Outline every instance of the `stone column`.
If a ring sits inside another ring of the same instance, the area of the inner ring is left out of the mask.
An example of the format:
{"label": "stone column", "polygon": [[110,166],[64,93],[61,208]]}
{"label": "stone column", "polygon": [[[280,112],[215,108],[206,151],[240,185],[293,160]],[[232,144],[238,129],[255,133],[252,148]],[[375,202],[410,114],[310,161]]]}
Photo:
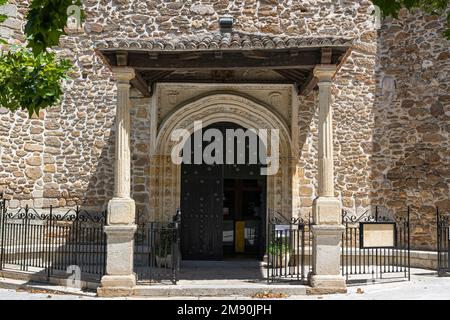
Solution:
{"label": "stone column", "polygon": [[130,196],[130,101],[129,97],[130,85],[130,80],[134,78],[135,74],[133,68],[123,67],[112,68],[117,84],[117,102],[115,123],[116,128],[114,179],[114,196],[108,205],[107,225],[105,227],[105,231],[107,239],[107,250],[106,273],[103,277],[101,282],[101,286],[98,290],[98,294],[102,296],[118,296],[131,295],[133,286],[137,283],[133,268],[134,235],[137,227],[134,223],[135,215],[135,202]]}
{"label": "stone column", "polygon": [[341,239],[344,228],[341,223],[341,203],[334,195],[333,138],[333,130],[331,100],[331,86],[332,78],[336,71],[336,66],[332,65],[322,65],[316,67],[314,71],[315,78],[318,78],[319,94],[319,113],[318,130],[319,138],[318,179],[318,198],[315,199],[313,206],[313,214],[314,224],[312,227],[313,241],[312,258],[312,272],[310,276],[310,285],[317,290],[324,292],[339,292],[346,291],[345,281],[341,274],[340,268],[341,246]]}

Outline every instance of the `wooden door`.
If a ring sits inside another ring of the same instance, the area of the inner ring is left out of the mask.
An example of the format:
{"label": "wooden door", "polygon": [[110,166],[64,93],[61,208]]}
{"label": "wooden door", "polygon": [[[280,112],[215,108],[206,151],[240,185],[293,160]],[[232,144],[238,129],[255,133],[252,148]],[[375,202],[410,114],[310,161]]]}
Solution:
{"label": "wooden door", "polygon": [[181,225],[181,242],[182,258],[185,260],[222,260],[223,256],[222,238],[223,226],[223,204],[222,167],[217,165],[182,165],[181,198],[181,210],[182,214]]}

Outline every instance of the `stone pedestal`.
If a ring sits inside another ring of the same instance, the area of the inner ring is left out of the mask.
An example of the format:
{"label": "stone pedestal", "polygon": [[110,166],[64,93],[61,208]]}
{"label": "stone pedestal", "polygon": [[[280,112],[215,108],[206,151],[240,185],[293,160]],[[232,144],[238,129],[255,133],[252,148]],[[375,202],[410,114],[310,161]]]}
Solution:
{"label": "stone pedestal", "polygon": [[341,274],[340,266],[341,254],[341,239],[344,227],[340,225],[314,225],[312,228],[313,239],[312,266],[312,272],[310,275],[310,285],[317,290],[316,293],[327,293],[346,292],[346,285],[344,277]]}
{"label": "stone pedestal", "polygon": [[132,294],[132,290],[136,283],[136,277],[133,271],[134,237],[136,230],[136,225],[132,225],[124,226],[118,225],[116,226],[105,226],[105,231],[107,239],[107,251],[106,274],[101,281],[101,287],[97,289],[98,296],[127,296]]}

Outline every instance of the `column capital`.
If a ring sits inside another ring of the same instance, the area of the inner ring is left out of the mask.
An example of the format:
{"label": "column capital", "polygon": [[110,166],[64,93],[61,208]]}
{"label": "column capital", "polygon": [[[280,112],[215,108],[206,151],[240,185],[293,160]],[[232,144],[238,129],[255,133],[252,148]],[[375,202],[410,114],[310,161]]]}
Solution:
{"label": "column capital", "polygon": [[112,71],[116,80],[119,81],[127,81],[127,82],[135,78],[135,72],[134,68],[130,67],[112,67]]}
{"label": "column capital", "polygon": [[319,82],[331,82],[332,78],[335,74],[337,70],[337,66],[335,65],[319,65],[315,67],[313,72],[315,77],[318,78]]}

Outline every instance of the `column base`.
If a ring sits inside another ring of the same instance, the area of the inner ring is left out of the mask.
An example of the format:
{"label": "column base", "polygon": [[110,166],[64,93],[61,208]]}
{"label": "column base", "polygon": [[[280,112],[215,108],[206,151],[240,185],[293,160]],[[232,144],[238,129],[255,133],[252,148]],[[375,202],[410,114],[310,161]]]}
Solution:
{"label": "column base", "polygon": [[107,239],[107,249],[106,272],[101,281],[101,286],[97,290],[98,296],[110,297],[125,296],[130,296],[133,292],[133,288],[136,284],[136,276],[133,272],[134,239],[134,235],[137,228],[136,225],[110,225],[104,227]]}
{"label": "column base", "polygon": [[312,273],[309,277],[309,281],[311,288],[308,288],[308,294],[324,294],[343,293],[347,293],[345,278],[341,276],[331,275],[312,275]]}
{"label": "column base", "polygon": [[101,297],[110,297],[131,296],[133,293],[133,288],[136,284],[136,277],[133,273],[133,275],[106,275],[102,277],[101,283],[101,287],[97,288],[97,295]]}
{"label": "column base", "polygon": [[309,276],[309,281],[311,288],[311,294],[347,293],[345,280],[342,276],[340,267],[341,261],[341,240],[342,234],[345,228],[341,225],[312,225],[312,232],[313,236],[312,261],[313,270]]}

